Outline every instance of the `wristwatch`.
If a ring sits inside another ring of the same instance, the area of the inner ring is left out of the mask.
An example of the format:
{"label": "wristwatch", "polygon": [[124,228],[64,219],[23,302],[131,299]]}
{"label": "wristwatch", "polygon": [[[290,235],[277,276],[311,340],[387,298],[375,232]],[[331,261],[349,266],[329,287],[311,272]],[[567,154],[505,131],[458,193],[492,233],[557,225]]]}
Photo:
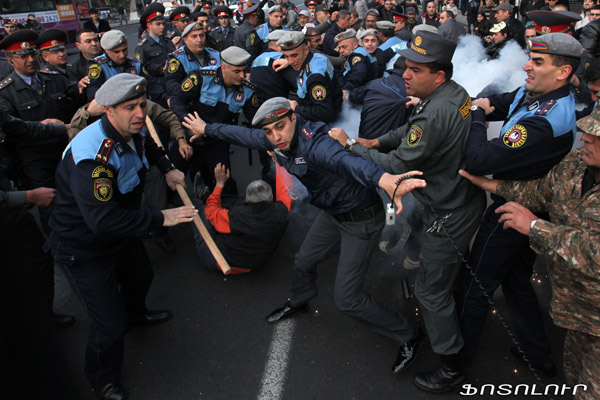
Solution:
{"label": "wristwatch", "polygon": [[471,111],[473,112],[478,110],[482,110],[482,108],[480,106],[474,105],[471,107]]}
{"label": "wristwatch", "polygon": [[535,224],[538,220],[536,219],[534,220],[532,220],[530,224],[530,230],[533,229],[533,228]]}
{"label": "wristwatch", "polygon": [[345,148],[349,150],[351,146],[353,146],[356,142],[357,141],[353,138],[349,138],[346,143]]}

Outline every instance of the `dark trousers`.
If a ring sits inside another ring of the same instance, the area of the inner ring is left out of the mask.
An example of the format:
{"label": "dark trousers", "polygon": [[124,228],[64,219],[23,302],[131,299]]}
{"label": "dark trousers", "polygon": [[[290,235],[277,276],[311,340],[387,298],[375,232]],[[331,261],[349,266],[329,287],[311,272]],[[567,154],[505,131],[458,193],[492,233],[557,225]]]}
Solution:
{"label": "dark trousers", "polygon": [[124,337],[128,327],[128,316],[146,312],[145,298],[153,278],[153,272],[143,242],[139,239],[124,239],[125,243],[121,249],[112,253],[97,254],[92,258],[89,252],[82,251],[58,242],[52,249],[56,261],[61,267],[74,290],[81,300],[90,318],[90,330],[86,349],[85,370],[86,377],[93,386],[100,386],[119,380],[123,361]]}
{"label": "dark trousers", "polygon": [[[550,346],[544,328],[541,310],[531,282],[532,270],[536,254],[530,249],[528,237],[521,234],[512,229],[505,230],[498,222],[500,215],[494,212],[500,203],[494,202],[486,211],[483,222],[476,237],[469,260],[469,264],[490,298],[501,284],[514,327],[518,342],[528,358],[534,363],[545,363],[550,361]],[[472,360],[489,311],[489,303],[484,293],[473,279],[470,271],[465,271],[462,294],[463,302],[461,320],[461,328],[464,344],[461,354],[462,358],[468,362]]]}
{"label": "dark trousers", "polygon": [[415,324],[399,314],[390,310],[378,302],[363,290],[364,280],[373,252],[377,246],[384,223],[383,212],[365,221],[353,222],[340,222],[333,216],[321,210],[295,257],[291,295],[291,305],[300,305],[317,296],[317,264],[324,259],[329,251],[339,244],[341,248],[334,287],[334,300],[338,309],[368,325],[372,331],[389,338],[400,344],[404,343],[412,337],[415,331]]}

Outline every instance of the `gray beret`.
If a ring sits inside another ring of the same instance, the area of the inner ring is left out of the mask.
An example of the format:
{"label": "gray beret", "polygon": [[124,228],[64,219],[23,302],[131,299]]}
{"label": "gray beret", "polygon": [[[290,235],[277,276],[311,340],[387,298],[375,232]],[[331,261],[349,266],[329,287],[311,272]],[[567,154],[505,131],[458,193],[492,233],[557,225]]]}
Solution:
{"label": "gray beret", "polygon": [[286,31],[282,29],[278,29],[271,32],[267,35],[267,41],[277,41],[282,37],[283,37],[286,32]]}
{"label": "gray beret", "polygon": [[192,31],[195,30],[204,30],[204,27],[202,23],[200,22],[196,22],[194,23],[188,24],[185,28],[182,33],[182,38],[184,37]]}
{"label": "gray beret", "polygon": [[412,34],[415,35],[416,35],[417,32],[422,31],[426,31],[438,34],[438,29],[435,27],[431,25],[423,24],[418,24],[420,25],[416,25],[412,30]]}
{"label": "gray beret", "polygon": [[528,44],[528,47],[531,52],[550,54],[575,58],[579,58],[583,52],[583,48],[579,41],[567,34],[563,33],[550,33],[539,36],[536,36],[531,38]]}
{"label": "gray beret", "polygon": [[305,42],[305,36],[302,32],[294,31],[288,31],[277,41],[277,45],[283,50],[292,50],[296,48]]}
{"label": "gray beret", "polygon": [[359,39],[361,40],[365,37],[371,35],[373,35],[377,37],[379,33],[378,32],[376,29],[367,29],[360,33]]}
{"label": "gray beret", "polygon": [[254,126],[262,126],[276,122],[291,114],[291,106],[289,100],[283,97],[275,97],[264,102],[257,111],[253,119],[252,124]]}
{"label": "gray beret", "polygon": [[127,38],[123,32],[119,30],[111,30],[106,32],[102,35],[101,42],[100,41],[101,47],[105,50],[111,50],[122,44],[127,42]]}
{"label": "gray beret", "polygon": [[247,51],[239,47],[231,46],[221,52],[221,61],[234,66],[246,66],[251,56]]}
{"label": "gray beret", "polygon": [[140,76],[127,73],[120,73],[108,79],[97,91],[95,95],[95,99],[97,103],[103,106],[114,106],[122,103],[126,101],[134,99],[146,93],[146,80]]}
{"label": "gray beret", "polygon": [[344,40],[357,37],[356,36],[356,31],[353,29],[349,29],[336,35],[334,39],[335,43],[338,43]]}
{"label": "gray beret", "polygon": [[303,10],[299,12],[299,15],[304,15],[302,16],[310,17],[310,12],[307,10]]}
{"label": "gray beret", "polygon": [[268,14],[270,14],[274,12],[283,12],[283,8],[279,5],[274,5],[268,10]]}
{"label": "gray beret", "polygon": [[386,21],[377,21],[376,24],[377,29],[384,30],[391,30],[395,29],[395,24],[390,21],[384,20]]}

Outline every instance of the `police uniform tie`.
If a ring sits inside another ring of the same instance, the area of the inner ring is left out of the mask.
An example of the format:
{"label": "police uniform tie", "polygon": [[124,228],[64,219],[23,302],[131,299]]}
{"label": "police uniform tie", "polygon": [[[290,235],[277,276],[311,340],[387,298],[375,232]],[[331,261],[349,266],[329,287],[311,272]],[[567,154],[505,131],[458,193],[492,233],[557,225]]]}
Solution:
{"label": "police uniform tie", "polygon": [[33,76],[31,80],[31,86],[37,93],[41,93],[41,84],[37,76]]}

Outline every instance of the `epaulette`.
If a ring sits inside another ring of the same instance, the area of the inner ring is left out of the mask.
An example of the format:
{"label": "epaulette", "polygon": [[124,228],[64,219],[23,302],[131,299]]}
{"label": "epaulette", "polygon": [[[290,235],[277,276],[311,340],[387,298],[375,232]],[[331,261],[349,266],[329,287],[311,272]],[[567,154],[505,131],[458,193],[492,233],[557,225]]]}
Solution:
{"label": "epaulette", "polygon": [[7,77],[7,78],[1,81],[0,84],[0,90],[8,86],[15,81],[13,79],[12,77]]}
{"label": "epaulette", "polygon": [[107,138],[102,141],[102,142],[95,157],[95,161],[104,164],[106,164],[109,160],[115,144],[114,140]]}
{"label": "epaulette", "polygon": [[310,63],[307,63],[305,66],[305,72],[308,77],[311,73],[311,70]]}
{"label": "epaulette", "polygon": [[94,59],[96,63],[104,63],[108,61],[108,57],[105,55],[103,55],[99,57]]}
{"label": "epaulette", "polygon": [[252,91],[256,91],[256,85],[245,79],[242,79],[241,84],[246,87],[252,90]]}
{"label": "epaulette", "polygon": [[59,72],[52,70],[48,67],[46,65],[46,67],[38,71],[41,73],[54,75],[58,75],[59,73]]}
{"label": "epaulette", "polygon": [[168,55],[173,56],[177,56],[184,53],[185,52],[185,48],[183,47],[181,47]]}
{"label": "epaulette", "polygon": [[139,41],[138,40],[137,46],[141,46],[147,42],[147,36],[142,37]]}
{"label": "epaulette", "polygon": [[134,62],[141,62],[137,59],[129,56],[127,57],[127,61]]}
{"label": "epaulette", "polygon": [[540,105],[535,112],[534,115],[538,115],[543,116],[547,115],[558,105],[558,101],[554,100],[548,100]]}
{"label": "epaulette", "polygon": [[260,29],[266,24],[262,24],[258,26],[254,29],[256,30]]}
{"label": "epaulette", "polygon": [[217,76],[217,71],[214,69],[207,69],[203,68],[198,70],[197,69],[198,75],[203,76]]}
{"label": "epaulette", "polygon": [[301,130],[308,138],[312,139],[313,136],[311,132],[310,134],[305,128],[302,128]]}

